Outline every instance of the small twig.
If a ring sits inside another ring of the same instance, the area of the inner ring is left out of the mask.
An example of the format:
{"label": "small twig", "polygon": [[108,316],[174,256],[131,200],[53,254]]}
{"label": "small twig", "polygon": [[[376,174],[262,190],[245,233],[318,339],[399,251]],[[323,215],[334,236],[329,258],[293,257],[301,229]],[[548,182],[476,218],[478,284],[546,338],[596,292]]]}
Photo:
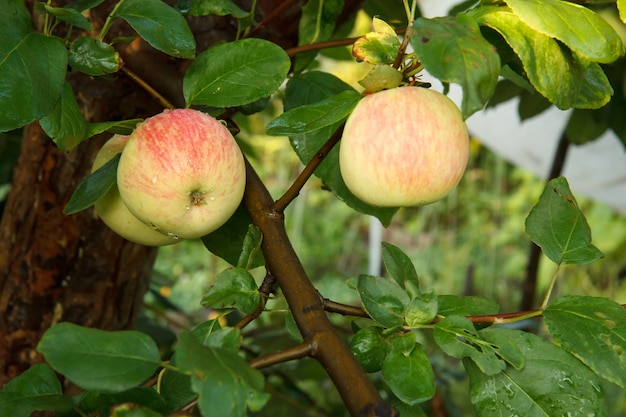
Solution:
{"label": "small twig", "polygon": [[323,300],[323,304],[325,311],[332,313],[337,313],[346,316],[351,316],[369,318],[370,316],[361,308],[356,306],[352,306],[340,303],[335,302],[331,300],[324,298]]}
{"label": "small twig", "polygon": [[285,50],[288,56],[292,57],[296,55],[301,53],[320,50],[324,49],[337,47],[351,45],[361,37],[350,37],[352,38],[347,38],[324,41],[302,45],[290,48]]}
{"label": "small twig", "polygon": [[299,194],[301,190],[317,168],[328,154],[339,141],[342,135],[344,125],[342,124],[322,146],[316,153],[286,192],[275,203],[273,207],[273,212],[278,213],[283,213],[286,208]]}
{"label": "small twig", "polygon": [[[343,46],[347,46],[352,44],[362,36],[358,36],[356,37],[344,38],[317,42],[299,46],[286,49],[285,51],[288,56],[292,57],[298,54],[313,51]],[[406,28],[397,29],[396,33],[401,34],[406,33]]]}
{"label": "small twig", "polygon": [[248,362],[250,366],[257,369],[261,369],[267,367],[277,364],[286,362],[314,355],[317,348],[314,342],[304,342],[279,352],[272,353],[258,358],[252,359]]}
{"label": "small twig", "polygon": [[125,66],[121,66],[121,70],[128,76],[154,98],[165,108],[169,109],[173,109],[176,107],[171,103],[150,85],[137,75]]}
{"label": "small twig", "polygon": [[[473,323],[494,324],[499,323],[497,324],[509,323],[522,320],[528,318],[532,318],[541,316],[542,309],[536,309],[532,310],[524,311],[512,313],[505,313],[492,315],[474,316],[467,316],[466,318],[470,320]],[[440,320],[437,319],[432,322],[435,323]]]}
{"label": "small twig", "polygon": [[293,4],[295,0],[285,0],[268,15],[254,28],[247,33],[245,37],[255,37],[257,33],[267,26],[275,19],[279,17],[283,14],[284,10]]}

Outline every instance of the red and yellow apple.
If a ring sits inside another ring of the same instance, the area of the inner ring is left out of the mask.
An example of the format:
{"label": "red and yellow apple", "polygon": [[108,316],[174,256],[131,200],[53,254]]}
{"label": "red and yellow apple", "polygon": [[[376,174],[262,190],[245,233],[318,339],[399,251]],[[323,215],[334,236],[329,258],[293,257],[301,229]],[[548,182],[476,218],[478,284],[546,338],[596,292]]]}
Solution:
{"label": "red and yellow apple", "polygon": [[428,204],[444,197],[458,184],[466,168],[469,151],[469,137],[467,127],[457,106],[447,97],[439,92],[419,87],[400,87],[371,94],[361,100],[347,119],[340,144],[340,170],[346,186],[356,197],[369,204],[380,207],[406,207]]}
{"label": "red and yellow apple", "polygon": [[133,131],[120,158],[117,176],[119,191],[122,199],[131,212],[144,223],[168,236],[184,239],[199,238],[217,229],[231,217],[241,202],[245,186],[245,164],[241,151],[232,135],[224,124],[207,114],[193,109],[167,110],[144,121]]}
{"label": "red and yellow apple", "polygon": [[[94,205],[97,213],[107,226],[119,235],[130,241],[148,246],[160,246],[175,243],[179,241],[170,236],[165,235],[154,230],[138,219],[130,212],[122,200],[119,193],[117,185],[114,184],[105,195],[98,200]],[[108,140],[98,152],[94,161],[92,171],[93,173],[118,154],[122,152],[128,140],[128,136],[116,135]]]}

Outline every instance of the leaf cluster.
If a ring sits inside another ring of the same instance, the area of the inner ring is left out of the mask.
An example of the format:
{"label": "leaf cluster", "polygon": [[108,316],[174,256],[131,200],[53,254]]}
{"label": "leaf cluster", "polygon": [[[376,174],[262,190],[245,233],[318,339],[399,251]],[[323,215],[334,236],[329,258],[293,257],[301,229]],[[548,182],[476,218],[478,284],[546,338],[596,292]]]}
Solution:
{"label": "leaf cluster", "polygon": [[[95,36],[75,36],[75,29],[94,31],[81,12],[98,6],[103,0],[80,0],[60,9],[40,2],[34,9],[45,17],[43,33],[35,31],[22,0],[8,0],[0,12],[0,131],[12,130],[36,120],[61,150],[70,150],[86,139],[104,131],[129,134],[140,120],[86,123],[67,77],[69,68],[93,77],[107,77],[124,69],[114,45],[124,39],[105,40],[113,21],[122,20],[152,47],[176,59],[190,60],[181,83],[185,104],[218,115],[238,111],[248,115],[266,108],[272,95],[282,95],[284,111],[266,126],[266,134],[285,136],[306,168],[302,183],[314,173],[343,203],[388,225],[398,209],[383,209],[365,204],[349,192],[340,174],[336,143],[346,119],[363,95],[335,76],[312,69],[318,46],[332,38],[343,1],[308,1],[299,24],[301,54],[294,58],[272,41],[246,36],[254,27],[254,10],[246,12],[230,1],[180,0],[173,8],[158,0],[119,0]],[[461,360],[470,378],[470,397],[479,415],[567,415],[573,408],[583,415],[606,415],[601,379],[626,388],[624,308],[610,300],[585,296],[549,299],[560,265],[590,263],[603,255],[592,243],[589,227],[563,177],[549,183],[526,221],[526,231],[558,267],[543,304],[537,311],[503,315],[492,299],[439,294],[420,288],[418,275],[408,256],[393,244],[383,244],[383,258],[388,276],[359,275],[348,281],[361,300],[360,318],[353,321],[352,352],[367,373],[378,373],[402,409],[419,416],[423,414],[420,404],[434,397],[437,375],[422,337],[429,330],[437,347],[448,356]],[[624,123],[616,120],[624,111],[623,72],[610,66],[624,54],[624,45],[615,30],[591,9],[564,0],[467,1],[455,16],[410,19],[403,42],[389,24],[374,19],[374,30],[354,42],[357,57],[371,64],[399,69],[409,42],[418,63],[405,68],[416,83],[422,67],[445,84],[458,83],[463,89],[462,113],[466,117],[488,105],[518,96],[563,109],[575,108],[580,120],[600,120],[585,131],[572,118],[567,129],[579,143],[610,127],[625,139]],[[48,364],[36,365],[0,390],[0,415],[28,416],[35,410],[54,411],[65,417],[95,414],[163,416],[194,403],[202,415],[241,416],[260,410],[269,399],[263,375],[243,358],[241,326],[222,327],[217,319],[180,333],[175,355],[164,362],[154,341],[138,331],[105,332],[62,322],[48,330],[37,348]],[[250,270],[265,264],[264,236],[251,219],[250,208],[243,205],[223,227],[201,239],[208,250],[233,265],[216,278],[201,300],[204,307],[228,312],[237,310],[248,317],[262,314],[268,290],[260,291]],[[184,16],[230,15],[238,21],[238,39],[196,53],[196,42]],[[73,214],[92,205],[115,183],[116,158],[83,181],[64,210]],[[500,325],[542,316],[555,343]],[[305,339],[292,350],[272,358],[274,362],[314,355],[325,348]],[[301,189],[299,182],[274,204],[268,217],[279,218]],[[64,395],[54,372],[63,375],[85,391],[73,397]],[[307,324],[288,315],[288,326],[301,330]],[[626,13],[624,0],[616,2],[622,21]],[[70,27],[63,37],[57,36],[61,24]],[[287,283],[293,277],[281,276],[278,283]]]}

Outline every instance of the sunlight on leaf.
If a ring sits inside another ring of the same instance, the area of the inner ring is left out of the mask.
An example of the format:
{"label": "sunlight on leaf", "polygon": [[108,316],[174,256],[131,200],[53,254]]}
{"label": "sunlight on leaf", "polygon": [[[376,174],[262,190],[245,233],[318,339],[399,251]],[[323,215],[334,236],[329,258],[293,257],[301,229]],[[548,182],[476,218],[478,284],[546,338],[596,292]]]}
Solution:
{"label": "sunlight on leaf", "polygon": [[505,0],[517,16],[525,23],[539,32],[561,41],[578,54],[587,59],[601,63],[610,63],[619,58],[624,52],[624,46],[615,30],[600,16],[583,6],[570,2],[558,0]]}
{"label": "sunlight on leaf", "polygon": [[507,330],[508,339],[511,344],[517,346],[525,360],[524,365],[520,370],[509,367],[499,373],[492,375],[485,375],[471,360],[465,359],[463,363],[470,377],[470,392],[471,400],[480,417],[498,417],[515,415],[532,417],[539,416],[564,416],[576,409],[576,415],[606,417],[607,413],[604,396],[599,379],[592,371],[567,352],[536,335],[516,330]]}

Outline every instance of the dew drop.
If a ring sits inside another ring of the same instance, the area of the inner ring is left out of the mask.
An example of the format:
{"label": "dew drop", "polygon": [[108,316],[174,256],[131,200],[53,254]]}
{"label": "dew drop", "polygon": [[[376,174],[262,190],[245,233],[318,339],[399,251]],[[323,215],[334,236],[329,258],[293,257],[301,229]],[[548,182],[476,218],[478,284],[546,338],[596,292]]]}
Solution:
{"label": "dew drop", "polygon": [[215,197],[214,196],[210,196],[212,197],[209,197],[210,202],[211,201],[215,201]]}
{"label": "dew drop", "polygon": [[158,182],[158,177],[156,176],[155,175],[152,179],[152,183],[155,184]]}

